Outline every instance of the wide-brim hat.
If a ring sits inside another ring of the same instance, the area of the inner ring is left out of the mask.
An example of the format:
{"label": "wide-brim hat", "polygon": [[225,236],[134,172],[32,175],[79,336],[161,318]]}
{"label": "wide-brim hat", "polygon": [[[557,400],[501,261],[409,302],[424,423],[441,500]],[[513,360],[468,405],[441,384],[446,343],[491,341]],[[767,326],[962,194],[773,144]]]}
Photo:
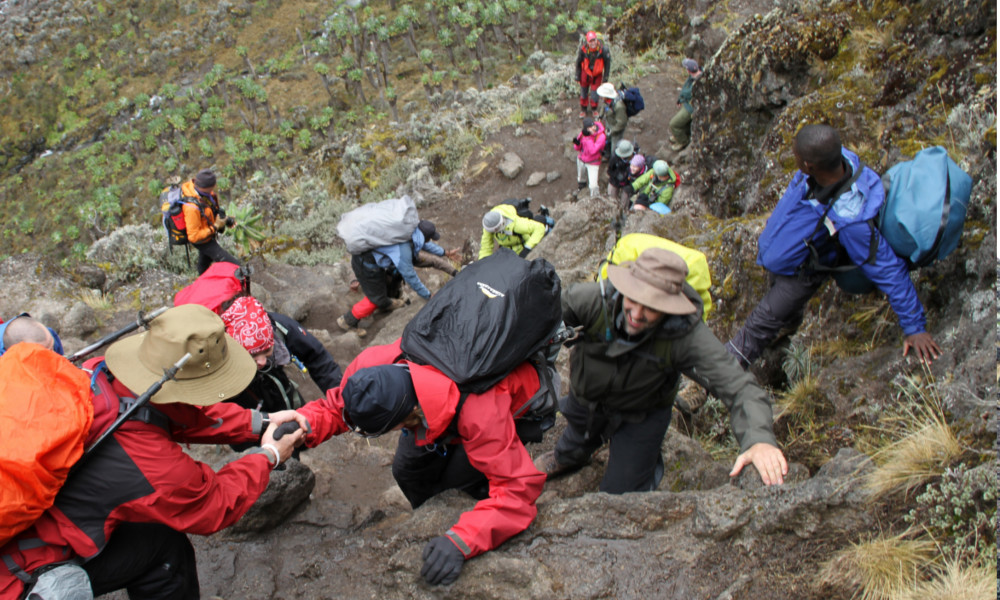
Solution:
{"label": "wide-brim hat", "polygon": [[165,371],[189,352],[192,356],[176,374],[175,379],[167,381],[151,400],[154,404],[182,403],[200,406],[207,406],[236,396],[248,386],[257,371],[254,359],[235,339],[226,334],[223,320],[209,309],[197,304],[186,304],[169,309],[153,320],[148,331],[117,341],[108,348],[105,358],[108,368],[122,383],[139,395],[163,377]]}
{"label": "wide-brim hat", "polygon": [[625,296],[638,303],[665,314],[685,315],[695,313],[698,309],[684,294],[683,287],[688,271],[687,265],[679,255],[661,248],[649,248],[642,252],[638,259],[617,265],[608,265],[608,276],[615,288]]}
{"label": "wide-brim hat", "polygon": [[598,86],[596,92],[599,97],[611,99],[615,98],[617,94],[613,84],[606,82]]}
{"label": "wide-brim hat", "polygon": [[633,144],[629,141],[624,139],[620,141],[615,149],[615,153],[619,158],[626,159],[632,157],[634,153],[634,148]]}

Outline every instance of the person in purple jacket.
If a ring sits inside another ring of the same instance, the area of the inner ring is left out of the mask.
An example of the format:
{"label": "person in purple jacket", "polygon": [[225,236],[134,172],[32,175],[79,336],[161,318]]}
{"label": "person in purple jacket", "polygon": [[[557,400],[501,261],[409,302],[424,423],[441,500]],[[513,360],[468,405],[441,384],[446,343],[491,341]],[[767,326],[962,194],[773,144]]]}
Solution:
{"label": "person in purple jacket", "polygon": [[757,263],[769,271],[771,287],[726,347],[746,369],[784,329],[796,330],[801,323],[806,304],[832,273],[842,287],[849,292],[842,276],[847,273],[886,294],[904,333],[903,356],[912,349],[919,360],[929,364],[940,355],[941,349],[926,329],[926,318],[905,262],[897,256],[873,223],[886,197],[879,175],[861,163],[857,155],[843,147],[838,131],[828,125],[805,125],[795,136],[793,150],[798,170],[769,218],[759,240]]}
{"label": "person in purple jacket", "polygon": [[[599,194],[598,183],[598,176],[602,151],[605,144],[606,137],[603,124],[587,117],[583,122],[582,130],[573,140],[574,149],[578,152],[577,163],[577,176],[579,189],[589,186],[591,198]],[[586,173],[587,180],[583,181]]]}

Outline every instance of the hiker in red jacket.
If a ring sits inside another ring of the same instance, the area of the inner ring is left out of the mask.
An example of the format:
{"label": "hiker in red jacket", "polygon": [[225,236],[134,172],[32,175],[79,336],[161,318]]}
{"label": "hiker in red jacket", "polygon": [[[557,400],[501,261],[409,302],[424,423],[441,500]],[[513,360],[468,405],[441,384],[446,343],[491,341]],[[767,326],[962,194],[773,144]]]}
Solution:
{"label": "hiker in red jacket", "polygon": [[579,49],[576,60],[576,79],[581,88],[580,103],[580,118],[586,117],[588,108],[592,111],[592,117],[596,120],[599,116],[597,90],[604,80],[606,74],[610,73],[611,62],[610,53],[594,31],[587,31],[584,42]]}
{"label": "hiker in red jacket", "polygon": [[[334,436],[351,430],[368,437],[379,436],[402,428],[392,469],[395,480],[414,508],[446,489],[460,489],[480,500],[471,511],[464,513],[446,533],[431,540],[424,548],[422,575],[430,584],[448,584],[456,580],[465,560],[493,549],[528,527],[537,514],[535,503],[543,488],[544,476],[535,468],[521,438],[528,439],[531,421],[513,418],[539,389],[539,376],[531,363],[523,363],[485,393],[462,395],[456,384],[438,369],[403,360],[399,339],[391,344],[366,348],[347,368],[342,386],[298,410],[313,426],[305,441],[311,448]],[[270,415],[277,424],[295,413],[286,411]]]}
{"label": "hiker in red jacket", "polygon": [[[257,371],[251,356],[226,334],[221,319],[202,305],[186,305],[172,308],[153,320],[149,332],[120,340],[109,347],[104,360],[91,359],[84,365],[93,368],[95,423],[85,444],[88,448],[119,414],[119,408],[162,377],[164,368],[176,363],[186,352],[194,356],[151,400],[128,420],[73,473],[60,490],[53,506],[16,538],[0,548],[0,600],[21,599],[28,588],[44,589],[64,573],[90,587],[95,597],[125,587],[132,598],[181,600],[200,597],[194,550],[185,533],[208,535],[230,526],[243,516],[268,485],[270,470],[288,458],[303,434],[296,432],[277,441],[265,434],[263,446],[215,471],[186,454],[180,443],[229,443],[259,440],[267,422],[260,413],[219,401],[241,392]],[[58,570],[45,568],[69,561],[82,565]]]}

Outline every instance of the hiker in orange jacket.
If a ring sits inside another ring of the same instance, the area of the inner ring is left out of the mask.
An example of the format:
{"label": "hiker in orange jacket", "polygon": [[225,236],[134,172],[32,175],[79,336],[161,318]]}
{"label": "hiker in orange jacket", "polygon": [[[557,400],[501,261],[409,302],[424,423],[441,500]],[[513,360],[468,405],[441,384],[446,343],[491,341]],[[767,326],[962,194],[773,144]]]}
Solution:
{"label": "hiker in orange jacket", "polygon": [[610,73],[611,62],[610,53],[594,31],[587,31],[583,45],[579,48],[576,60],[576,79],[581,87],[580,106],[580,118],[587,117],[586,111],[589,107],[595,120],[599,117],[597,90],[604,80],[606,74]]}
{"label": "hiker in orange jacket", "polygon": [[186,202],[182,205],[188,241],[198,250],[199,256],[197,266],[199,275],[205,272],[213,262],[229,262],[239,265],[243,264],[219,245],[215,237],[227,228],[235,225],[235,220],[231,217],[227,217],[224,210],[220,207],[218,197],[215,192],[216,176],[210,169],[203,169],[192,179],[183,183],[181,187],[182,197],[195,199],[197,203]]}

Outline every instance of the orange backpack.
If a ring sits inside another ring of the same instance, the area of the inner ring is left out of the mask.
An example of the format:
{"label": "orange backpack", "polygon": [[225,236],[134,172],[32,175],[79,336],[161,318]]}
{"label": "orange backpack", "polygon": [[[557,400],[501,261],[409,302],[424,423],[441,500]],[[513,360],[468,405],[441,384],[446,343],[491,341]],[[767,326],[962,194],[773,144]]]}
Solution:
{"label": "orange backpack", "polygon": [[53,504],[56,495],[68,476],[71,468],[82,456],[94,415],[89,376],[63,357],[37,344],[20,343],[11,347],[0,359],[0,440],[4,441],[0,456],[0,547],[35,522],[37,518]]}

